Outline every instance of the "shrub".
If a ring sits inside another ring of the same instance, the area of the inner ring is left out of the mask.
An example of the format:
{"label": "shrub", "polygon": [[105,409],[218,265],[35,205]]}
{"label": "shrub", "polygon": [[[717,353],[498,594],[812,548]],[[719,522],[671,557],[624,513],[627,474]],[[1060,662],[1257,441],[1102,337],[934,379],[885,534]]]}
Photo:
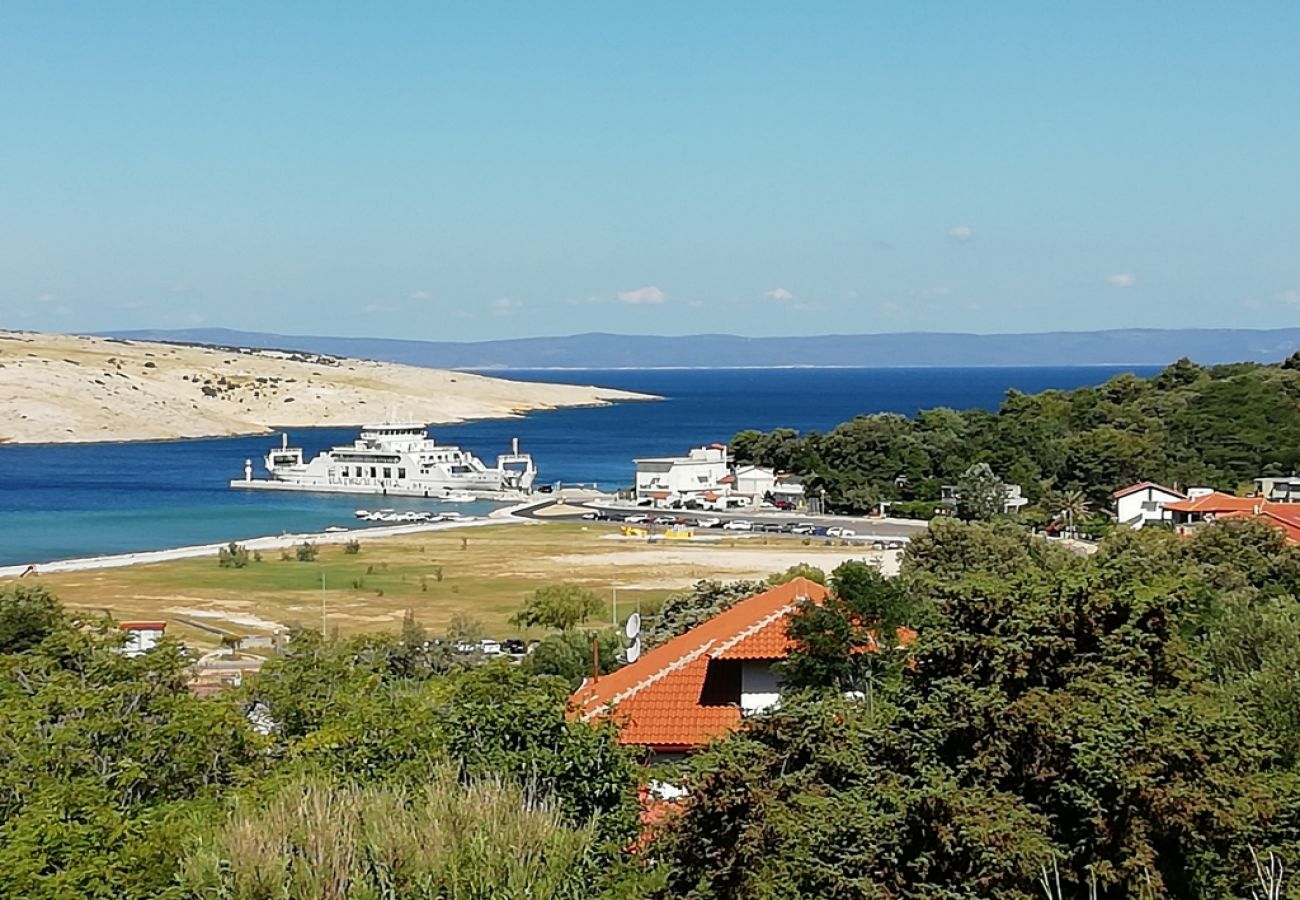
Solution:
{"label": "shrub", "polygon": [[232,541],[225,547],[220,548],[218,554],[218,565],[222,568],[243,568],[247,566],[250,560],[249,554],[245,547]]}
{"label": "shrub", "polygon": [[311,562],[317,559],[319,551],[315,544],[308,542],[304,542],[296,548],[296,557],[299,562]]}
{"label": "shrub", "polygon": [[344,554],[354,555],[359,554],[361,549],[360,541],[353,539],[348,541],[343,546]]}

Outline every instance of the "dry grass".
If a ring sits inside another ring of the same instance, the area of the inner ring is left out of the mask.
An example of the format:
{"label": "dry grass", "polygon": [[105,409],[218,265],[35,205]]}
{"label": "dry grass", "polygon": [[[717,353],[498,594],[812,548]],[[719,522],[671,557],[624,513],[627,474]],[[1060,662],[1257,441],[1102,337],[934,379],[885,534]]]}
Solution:
{"label": "dry grass", "polygon": [[445,772],[424,787],[410,791],[377,787],[357,788],[307,781],[287,786],[267,804],[236,808],[224,825],[199,836],[183,865],[182,881],[188,893],[198,896],[275,897],[290,900],[341,900],[354,897],[478,898],[577,897],[581,881],[577,876],[584,858],[595,842],[592,827],[568,828],[553,809],[528,797],[519,787],[495,781],[461,786]]}
{"label": "dry grass", "polygon": [[710,545],[648,545],[643,541],[610,539],[615,530],[605,526],[551,522],[492,526],[363,542],[360,554],[348,555],[341,546],[322,546],[316,562],[284,561],[274,552],[242,569],[219,568],[215,557],[122,568],[45,575],[40,579],[68,606],[103,610],[120,620],[168,620],[170,633],[198,646],[216,646],[220,636],[190,624],[197,623],[240,634],[261,634],[290,623],[319,628],[323,593],[329,627],[343,634],[397,629],[407,608],[433,633],[444,631],[454,615],[467,614],[481,621],[492,635],[503,636],[520,633],[507,622],[528,592],[546,584],[567,580],[596,589],[609,598],[617,587],[621,619],[639,603],[651,609],[669,593],[703,578],[735,579],[765,576],[802,560],[829,569],[846,558],[863,556],[865,552],[775,538],[732,538]]}

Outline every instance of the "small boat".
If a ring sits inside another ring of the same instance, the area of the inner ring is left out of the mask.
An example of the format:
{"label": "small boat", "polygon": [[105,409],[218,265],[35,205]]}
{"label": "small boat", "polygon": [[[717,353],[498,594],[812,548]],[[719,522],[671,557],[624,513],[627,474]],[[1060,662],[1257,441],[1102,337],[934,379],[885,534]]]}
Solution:
{"label": "small boat", "polygon": [[443,499],[446,502],[458,503],[469,502],[473,502],[475,499],[474,495],[467,491],[461,490],[454,490],[447,493]]}
{"label": "small boat", "polygon": [[370,514],[368,510],[364,509],[357,509],[354,514],[357,518],[362,519],[366,519]]}
{"label": "small boat", "polygon": [[323,533],[338,533],[350,531],[347,527],[336,525],[331,525],[323,529]]}

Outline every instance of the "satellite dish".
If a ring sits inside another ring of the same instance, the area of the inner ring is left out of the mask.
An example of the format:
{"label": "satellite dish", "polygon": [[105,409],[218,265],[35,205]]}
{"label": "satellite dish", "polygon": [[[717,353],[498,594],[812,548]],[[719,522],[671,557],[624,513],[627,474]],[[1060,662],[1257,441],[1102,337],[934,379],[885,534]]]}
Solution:
{"label": "satellite dish", "polygon": [[641,644],[638,637],[626,650],[626,659],[628,664],[635,662],[639,657],[641,653]]}
{"label": "satellite dish", "polygon": [[639,634],[641,626],[641,615],[637,612],[633,612],[626,621],[625,626],[625,634],[628,640],[635,640]]}

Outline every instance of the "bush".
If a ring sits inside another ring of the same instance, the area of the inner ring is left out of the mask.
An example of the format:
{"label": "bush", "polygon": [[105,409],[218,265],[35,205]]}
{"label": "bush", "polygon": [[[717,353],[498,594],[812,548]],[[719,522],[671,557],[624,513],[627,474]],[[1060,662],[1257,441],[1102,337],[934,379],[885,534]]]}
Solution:
{"label": "bush", "polygon": [[895,501],[889,505],[889,515],[894,517],[923,520],[929,520],[935,517],[940,507],[939,500],[910,500],[906,501]]}
{"label": "bush", "polygon": [[220,548],[218,554],[218,565],[222,568],[243,568],[247,566],[250,560],[250,555],[244,546],[231,542],[225,547]]}
{"label": "bush", "polygon": [[299,562],[310,562],[316,560],[319,552],[317,546],[309,542],[304,542],[296,548],[296,557]]}
{"label": "bush", "polygon": [[361,549],[360,541],[353,539],[346,542],[343,546],[343,550],[345,554],[354,555],[359,554]]}

